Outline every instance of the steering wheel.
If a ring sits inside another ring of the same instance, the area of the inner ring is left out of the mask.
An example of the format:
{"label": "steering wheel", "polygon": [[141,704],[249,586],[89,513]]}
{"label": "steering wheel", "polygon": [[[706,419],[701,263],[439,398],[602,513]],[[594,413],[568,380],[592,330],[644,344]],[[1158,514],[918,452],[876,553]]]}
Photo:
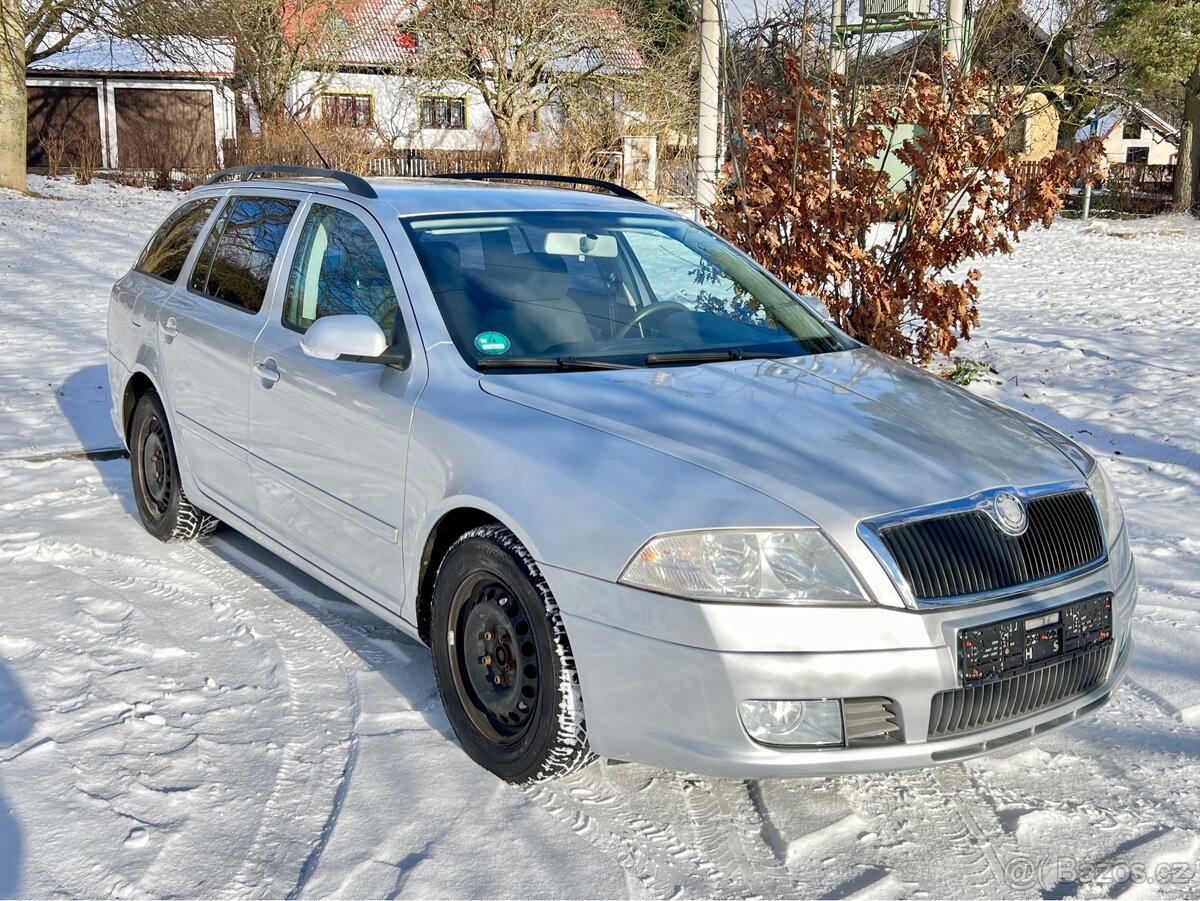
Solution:
{"label": "steering wheel", "polygon": [[673,312],[692,312],[688,307],[681,303],[673,301],[661,301],[649,305],[638,311],[615,338],[618,340],[626,338],[634,329],[640,326],[649,318]]}

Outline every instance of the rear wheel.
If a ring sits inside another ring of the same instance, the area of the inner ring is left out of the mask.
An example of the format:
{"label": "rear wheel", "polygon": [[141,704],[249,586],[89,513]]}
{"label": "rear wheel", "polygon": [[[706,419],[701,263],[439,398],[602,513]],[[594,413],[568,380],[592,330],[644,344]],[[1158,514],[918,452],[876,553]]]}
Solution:
{"label": "rear wheel", "polygon": [[165,413],[157,393],[151,390],[139,397],[131,422],[129,448],[134,497],[143,525],[151,535],[165,542],[183,541],[206,537],[214,531],[219,522],[216,518],[197,509],[186,497],[179,476],[178,464]]}
{"label": "rear wheel", "polygon": [[465,750],[477,763],[511,783],[539,782],[565,775],[589,763],[581,695],[571,651],[557,605],[531,556],[510,531],[502,526],[487,526],[467,532],[451,546],[439,569],[434,590],[431,637],[437,683],[449,720]]}

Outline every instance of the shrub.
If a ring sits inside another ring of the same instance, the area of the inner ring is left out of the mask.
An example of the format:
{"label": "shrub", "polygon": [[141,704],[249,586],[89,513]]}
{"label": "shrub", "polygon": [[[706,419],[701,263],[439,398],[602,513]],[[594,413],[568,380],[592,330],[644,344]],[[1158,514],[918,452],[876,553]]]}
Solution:
{"label": "shrub", "polygon": [[[917,72],[903,91],[882,92],[858,85],[856,101],[843,79],[806,80],[795,60],[788,59],[782,88],[766,89],[750,82],[740,99],[740,126],[733,135],[733,175],[708,218],[715,229],[750,253],[799,292],[821,297],[841,326],[858,339],[892,355],[926,363],[936,354],[948,355],[978,322],[979,270],[952,271],[978,256],[1009,252],[1021,233],[1039,223],[1048,227],[1063,204],[1067,186],[1094,168],[1101,148],[1091,141],[1078,152],[1059,151],[1034,169],[1017,167],[1017,156],[1001,147],[1021,108],[1020,92],[992,90],[986,71],[966,76],[950,65],[944,82]],[[910,170],[901,183],[893,185],[876,160],[888,153]],[[886,130],[900,124],[916,125],[915,137],[890,147]]]}
{"label": "shrub", "polygon": [[85,185],[92,183],[101,164],[100,148],[96,142],[84,136],[72,143],[71,160],[75,183]]}

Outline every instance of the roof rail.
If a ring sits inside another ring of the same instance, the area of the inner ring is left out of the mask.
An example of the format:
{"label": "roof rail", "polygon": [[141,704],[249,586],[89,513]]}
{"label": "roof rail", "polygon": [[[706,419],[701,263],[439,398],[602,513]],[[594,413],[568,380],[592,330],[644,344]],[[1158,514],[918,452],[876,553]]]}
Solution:
{"label": "roof rail", "polygon": [[227,168],[216,173],[205,181],[205,185],[211,185],[232,178],[247,182],[254,176],[269,176],[274,174],[292,176],[301,176],[325,178],[341,182],[351,194],[370,199],[376,199],[378,195],[372,186],[362,177],[343,171],[334,169],[283,165],[249,165]]}
{"label": "roof rail", "polygon": [[465,172],[463,173],[442,173],[425,177],[438,179],[489,180],[536,181],[590,186],[607,191],[616,196],[648,203],[644,197],[620,185],[603,180],[565,175],[510,172]]}

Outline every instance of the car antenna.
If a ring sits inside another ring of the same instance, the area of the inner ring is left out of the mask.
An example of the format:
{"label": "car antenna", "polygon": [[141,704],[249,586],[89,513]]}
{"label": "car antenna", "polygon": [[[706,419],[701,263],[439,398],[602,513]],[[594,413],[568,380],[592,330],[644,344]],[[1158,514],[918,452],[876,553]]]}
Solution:
{"label": "car antenna", "polygon": [[332,168],[320,150],[311,138],[290,106],[284,103],[284,107],[288,112],[291,117],[293,122],[297,127],[318,158],[324,169],[328,169]]}

